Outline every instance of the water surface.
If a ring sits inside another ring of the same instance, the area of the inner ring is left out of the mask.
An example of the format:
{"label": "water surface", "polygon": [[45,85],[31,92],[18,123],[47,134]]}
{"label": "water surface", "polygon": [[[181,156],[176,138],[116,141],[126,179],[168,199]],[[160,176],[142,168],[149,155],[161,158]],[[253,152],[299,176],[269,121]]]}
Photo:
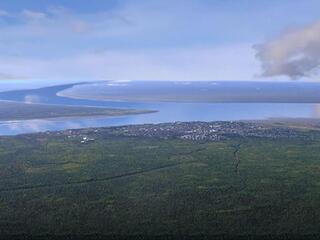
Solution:
{"label": "water surface", "polygon": [[316,103],[276,103],[260,102],[256,103],[252,102],[248,103],[244,102],[240,103],[228,102],[230,103],[207,103],[167,102],[140,102],[114,101],[82,99],[75,99],[56,95],[56,93],[75,87],[72,83],[71,85],[65,85],[36,89],[5,92],[0,93],[0,99],[10,100],[14,101],[33,102],[49,104],[76,105],[83,106],[96,106],[112,108],[126,108],[157,110],[158,112],[149,114],[115,117],[83,118],[39,120],[0,122],[0,135],[10,135],[34,132],[60,130],[74,128],[112,126],[134,124],[155,123],[181,121],[221,121],[246,120],[276,118],[318,118],[320,115],[320,106]]}

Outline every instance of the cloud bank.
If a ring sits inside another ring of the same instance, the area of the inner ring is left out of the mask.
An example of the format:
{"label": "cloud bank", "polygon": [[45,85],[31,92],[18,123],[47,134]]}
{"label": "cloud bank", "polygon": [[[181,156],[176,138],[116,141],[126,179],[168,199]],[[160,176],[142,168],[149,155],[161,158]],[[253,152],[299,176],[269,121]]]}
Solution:
{"label": "cloud bank", "polygon": [[282,75],[290,77],[291,79],[310,78],[318,73],[320,64],[320,21],[307,26],[288,30],[284,32],[276,38],[272,40],[259,45],[253,46],[256,50],[256,56],[261,62],[263,71],[262,76],[269,77]]}

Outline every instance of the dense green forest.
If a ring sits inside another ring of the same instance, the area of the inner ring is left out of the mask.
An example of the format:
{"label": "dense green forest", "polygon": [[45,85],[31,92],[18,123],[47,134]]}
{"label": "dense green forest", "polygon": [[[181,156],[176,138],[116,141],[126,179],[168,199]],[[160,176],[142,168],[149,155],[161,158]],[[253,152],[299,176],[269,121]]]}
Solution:
{"label": "dense green forest", "polygon": [[192,235],[196,234],[215,235],[225,234],[238,235],[316,234],[320,232],[320,135],[318,131],[302,129],[300,139],[299,134],[292,138],[233,138],[220,141],[197,141],[140,137],[112,136],[99,131],[93,131],[89,137],[95,140],[81,143],[81,137],[72,135],[43,133],[0,138],[0,234],[107,234]]}

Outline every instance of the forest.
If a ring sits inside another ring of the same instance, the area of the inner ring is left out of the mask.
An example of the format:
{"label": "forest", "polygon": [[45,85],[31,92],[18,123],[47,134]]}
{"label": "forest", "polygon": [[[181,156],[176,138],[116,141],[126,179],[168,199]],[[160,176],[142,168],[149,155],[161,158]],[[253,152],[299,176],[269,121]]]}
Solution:
{"label": "forest", "polygon": [[[90,131],[73,130],[73,134],[57,133],[44,133],[20,135],[11,137],[0,137],[0,235],[44,235],[48,234],[69,235],[171,235],[229,235],[233,236],[262,235],[310,235],[319,234],[320,224],[320,133],[317,129],[295,129],[296,133],[293,138],[235,137],[218,141],[195,141],[172,138],[162,139],[156,137],[126,136],[108,134],[103,131],[94,130]],[[86,134],[92,141],[80,142]]]}

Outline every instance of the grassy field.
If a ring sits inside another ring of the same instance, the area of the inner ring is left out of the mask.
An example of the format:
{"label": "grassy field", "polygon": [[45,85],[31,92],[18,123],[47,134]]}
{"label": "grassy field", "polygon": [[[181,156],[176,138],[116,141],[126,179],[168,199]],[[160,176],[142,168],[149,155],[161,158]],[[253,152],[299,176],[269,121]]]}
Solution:
{"label": "grassy field", "polygon": [[16,102],[4,101],[0,101],[0,121],[18,120],[39,119],[50,118],[67,117],[106,116],[114,116],[135,114],[150,113],[153,111],[136,110],[124,109],[113,109],[93,107],[64,106],[60,105],[31,104]]}
{"label": "grassy field", "polygon": [[78,138],[70,138],[64,135],[36,134],[0,138],[0,234],[145,234],[156,235],[171,234],[175,235],[212,234],[252,235],[269,234],[318,234],[320,229],[320,134],[316,131],[308,131],[304,129],[303,134],[309,134],[310,139],[296,137],[291,139],[247,138],[238,138],[217,142],[197,142],[185,140],[111,136],[98,132],[94,134],[95,141],[82,145]]}

